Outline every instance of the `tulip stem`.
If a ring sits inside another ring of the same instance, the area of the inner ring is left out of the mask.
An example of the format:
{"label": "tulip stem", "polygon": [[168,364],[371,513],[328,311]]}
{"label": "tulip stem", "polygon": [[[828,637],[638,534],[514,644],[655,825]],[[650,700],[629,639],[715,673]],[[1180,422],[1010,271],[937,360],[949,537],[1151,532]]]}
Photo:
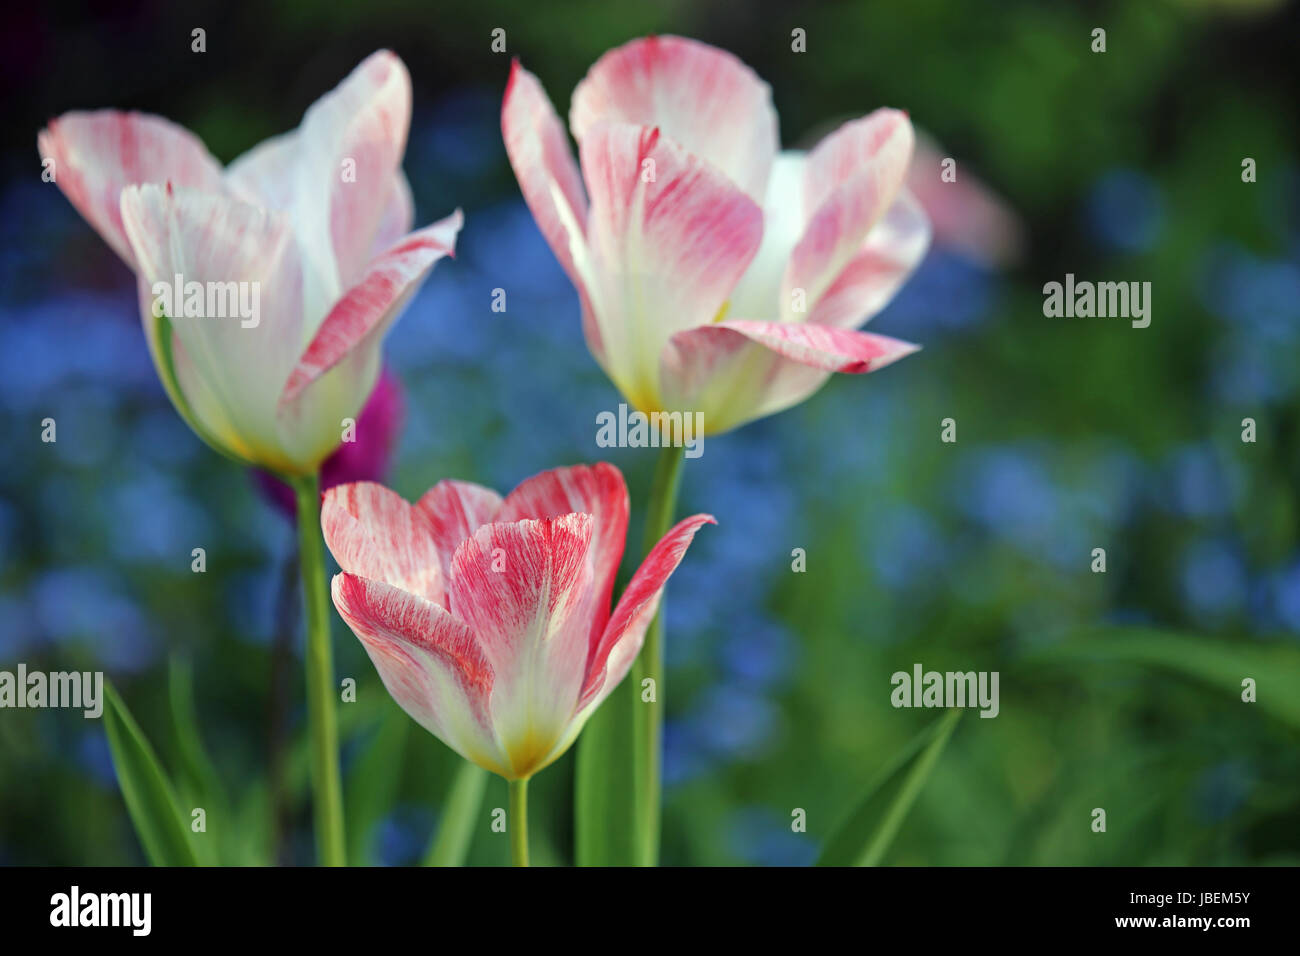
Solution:
{"label": "tulip stem", "polygon": [[528,778],[509,781],[509,806],[508,827],[510,834],[512,865],[525,867],[529,865],[527,807],[527,796]]}
{"label": "tulip stem", "polygon": [[[662,801],[661,783],[662,735],[664,708],[664,608],[662,599],[658,610],[647,631],[642,649],[632,668],[632,689],[637,703],[634,730],[637,759],[638,833],[641,842],[639,865],[658,865]],[[675,513],[684,457],[681,447],[665,446],[658,459],[648,502],[643,549],[643,556],[648,554],[671,527]],[[654,696],[651,704],[642,703],[641,697],[646,679],[653,680]]]}
{"label": "tulip stem", "polygon": [[300,559],[306,611],[306,678],[311,760],[311,777],[314,800],[314,824],[318,863],[327,866],[345,866],[345,844],[336,712],[335,707],[329,609],[323,541],[320,525],[319,478],[314,475],[291,479],[296,496]]}

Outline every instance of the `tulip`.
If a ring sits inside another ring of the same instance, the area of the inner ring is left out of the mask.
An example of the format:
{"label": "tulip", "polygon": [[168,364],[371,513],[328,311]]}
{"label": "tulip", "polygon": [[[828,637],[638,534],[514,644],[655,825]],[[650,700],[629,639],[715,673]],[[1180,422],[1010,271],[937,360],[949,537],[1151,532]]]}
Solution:
{"label": "tulip", "polygon": [[654,545],[610,614],[615,577],[623,554],[629,510],[627,490],[618,468],[603,463],[550,470],[528,479],[504,499],[486,487],[459,481],[440,481],[413,505],[379,484],[364,482],[339,486],[324,493],[320,518],[325,539],[342,570],[331,582],[335,607],[365,648],[389,693],[408,715],[466,759],[510,781],[522,815],[526,780],[565,753],[595,710],[629,672],[664,589],[699,527],[713,518],[699,513],[678,523]]}
{"label": "tulip", "polygon": [[[928,219],[904,185],[915,139],[906,114],[885,108],[843,125],[809,152],[779,151],[777,120],[768,86],[730,53],[687,39],[668,36],[639,39],[606,53],[594,64],[572,96],[568,126],[579,148],[576,161],[558,116],[537,78],[514,62],[504,97],[501,122],[505,147],[524,197],[544,237],[579,293],[585,339],[594,357],[631,405],[644,414],[692,415],[706,434],[717,434],[791,407],[818,391],[833,372],[870,372],[916,350],[908,343],[857,329],[886,304],[920,261],[929,243]],[[578,754],[578,853],[580,862],[654,864],[658,850],[662,706],[643,716],[629,691],[616,699],[586,734]],[[682,456],[670,447],[662,453],[648,505],[647,539],[653,541],[672,520]],[[618,762],[617,783],[637,790],[632,826],[598,812],[612,784],[595,770]],[[663,622],[651,625],[633,680],[651,679],[663,694]]]}
{"label": "tulip", "polygon": [[638,39],[602,55],[573,93],[568,125],[580,151],[576,163],[559,119],[537,78],[514,62],[502,108],[505,147],[526,201],[546,239],[579,292],[585,337],[593,355],[630,404],[644,412],[702,412],[705,431],[715,434],[795,405],[820,388],[832,372],[870,372],[915,350],[909,343],[856,330],[886,304],[921,259],[930,239],[926,216],[904,185],[913,146],[913,130],[905,113],[886,108],[845,124],[809,152],[778,152],[777,120],[767,85],[733,55],[695,41],[669,36]]}
{"label": "tulip", "polygon": [[318,533],[319,473],[371,393],[380,374],[382,338],[439,258],[453,253],[461,212],[412,233],[413,203],[401,166],[411,113],[411,85],[406,68],[394,54],[381,50],[363,61],[338,87],[308,108],[298,129],[261,143],[223,170],[196,136],[160,117],[111,110],[67,113],[50,123],[37,139],[44,167],[82,215],[136,274],[146,340],[166,393],[187,423],[211,447],[243,464],[271,471],[291,485],[296,495],[300,562],[306,600],[308,721],[317,849],[322,864],[345,863],[342,797],[323,547]]}
{"label": "tulip", "polygon": [[[38,138],[40,154],[68,199],[137,275],[142,318],[150,351],[168,395],[195,432],[228,457],[287,476],[311,476],[341,442],[345,419],[355,418],[378,380],[382,337],[439,258],[453,253],[461,213],[411,233],[412,199],[401,166],[410,119],[411,91],[407,69],[395,55],[383,50],[367,58],[337,88],[309,107],[298,129],[263,142],[223,169],[192,133],[157,116],[115,111],[70,112],[51,122]],[[214,301],[220,312],[230,312],[237,288],[241,307],[256,306],[256,314],[207,314]]]}

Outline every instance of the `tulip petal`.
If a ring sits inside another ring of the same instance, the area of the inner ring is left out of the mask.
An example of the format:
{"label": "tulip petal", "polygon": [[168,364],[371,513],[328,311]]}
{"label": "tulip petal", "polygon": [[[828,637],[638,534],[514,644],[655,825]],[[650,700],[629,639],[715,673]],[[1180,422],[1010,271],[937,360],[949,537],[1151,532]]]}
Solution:
{"label": "tulip petal", "polygon": [[[225,181],[229,189],[241,199],[270,209],[292,213],[299,194],[299,185],[304,176],[309,177],[316,172],[309,159],[303,158],[303,136],[297,129],[260,142],[232,162],[225,172]],[[369,252],[369,258],[379,255],[412,230],[414,208],[409,184],[401,169],[397,168],[390,174],[385,200],[379,205],[382,210]]]}
{"label": "tulip petal", "polygon": [[585,238],[588,204],[580,173],[559,117],[537,78],[521,66],[516,58],[512,63],[511,71],[503,101],[501,123],[506,152],[526,202],[545,239],[578,292],[581,301],[584,336],[593,355],[603,365],[605,352],[587,291],[590,269]]}
{"label": "tulip petal", "polygon": [[[221,398],[206,383],[199,368],[187,353],[170,320],[153,316],[154,297],[149,281],[137,275],[138,305],[149,351],[164,390],[182,418],[202,439],[233,454],[229,442],[217,437],[236,434],[236,426],[227,413]],[[176,380],[170,380],[167,371],[168,357]],[[160,333],[166,336],[166,342],[160,337]]]}
{"label": "tulip petal", "polygon": [[757,204],[715,169],[654,129],[604,122],[588,130],[581,144],[581,163],[592,201],[587,234],[598,285],[590,290],[607,356],[607,371],[632,403],[642,410],[657,408],[659,393],[658,354],[673,332],[705,324],[716,317],[758,248],[762,231],[762,214]]}
{"label": "tulip petal", "polygon": [[372,262],[368,273],[340,299],[320,326],[285,382],[277,404],[281,433],[286,443],[292,442],[296,457],[305,461],[318,461],[338,446],[341,419],[356,416],[379,375],[381,339],[438,260],[454,253],[455,239],[464,219],[458,209],[453,215],[408,236]]}
{"label": "tulip petal", "polygon": [[850,329],[855,328],[885,307],[923,259],[929,247],[930,233],[929,221],[917,200],[905,188],[883,217],[869,233],[865,244],[813,306],[806,322]]}
{"label": "tulip petal", "polygon": [[859,253],[872,230],[893,203],[903,183],[913,148],[913,131],[905,113],[882,108],[864,118],[845,124],[806,156],[802,206],[810,217],[786,268],[782,298],[782,313],[789,321],[804,317],[788,315],[796,298],[793,291],[801,289],[809,307],[813,307]]}
{"label": "tulip petal", "polygon": [[388,196],[370,253],[372,259],[382,254],[412,231],[414,219],[414,202],[409,183],[404,173],[399,169],[392,174],[388,191]]}
{"label": "tulip petal", "polygon": [[677,334],[664,350],[662,363],[666,402],[673,409],[699,411],[708,434],[722,433],[748,421],[778,412],[801,402],[822,386],[832,372],[862,373],[872,371],[917,350],[917,346],[880,335],[811,324],[731,320]]}
{"label": "tulip petal", "polygon": [[38,149],[43,160],[53,160],[54,181],[80,213],[131,268],[136,265],[121,219],[121,193],[126,186],[148,183],[177,185],[212,191],[221,190],[221,167],[198,138],[183,128],[160,117],[141,113],[104,110],[91,112],[73,111],[53,120],[38,136]]}
{"label": "tulip petal", "polygon": [[348,290],[323,321],[285,385],[280,402],[286,405],[295,402],[306,388],[367,341],[378,340],[437,261],[454,253],[456,237],[463,223],[462,213],[458,210],[447,218],[410,234],[373,261],[362,279]]}
{"label": "tulip petal", "polygon": [[484,525],[495,520],[503,504],[503,499],[494,490],[469,482],[444,479],[428,491],[419,499],[416,506],[426,517],[431,527],[445,581],[450,580],[452,559],[458,547]]}
{"label": "tulip petal", "polygon": [[326,543],[343,572],[386,583],[437,604],[445,604],[443,577],[432,529],[424,513],[384,486],[373,482],[356,482],[331,488],[323,493],[321,505],[321,526]]}
{"label": "tulip petal", "polygon": [[578,710],[589,713],[609,694],[626,675],[642,645],[645,633],[658,608],[667,581],[680,563],[699,528],[706,523],[717,524],[712,515],[698,514],[679,521],[650,551],[632,578],[622,596],[589,660]]}
{"label": "tulip petal", "polygon": [[546,764],[570,724],[584,679],[594,595],[591,566],[587,559],[595,520],[588,514],[569,514],[562,517],[483,525],[459,547],[453,559],[448,592],[451,611],[474,632],[496,676],[491,702],[492,721],[515,776],[528,776]]}
{"label": "tulip petal", "polygon": [[918,346],[885,336],[821,325],[763,322],[747,320],[729,320],[712,327],[738,333],[788,359],[827,371],[860,374],[876,370],[918,350]]}
{"label": "tulip petal", "polygon": [[494,684],[493,670],[470,628],[438,605],[385,583],[345,573],[334,576],[331,593],[337,610],[366,649],[389,693],[407,714],[465,758],[500,773],[505,771],[488,709]]}
{"label": "tulip petal", "polygon": [[296,129],[264,140],[237,157],[225,170],[225,181],[229,190],[244,201],[275,211],[292,212],[298,182],[301,147],[301,137]]}
{"label": "tulip petal", "polygon": [[[167,316],[193,370],[222,411],[221,422],[207,423],[224,445],[247,460],[276,469],[295,470],[285,453],[276,428],[275,412],[278,387],[293,366],[301,333],[301,279],[290,227],[284,216],[218,194],[148,184],[126,188],[122,195],[122,219],[141,278],[152,289],[171,288],[173,301]],[[148,309],[142,317],[147,325],[156,321]],[[246,304],[249,308],[255,315],[239,315]],[[181,296],[173,294],[179,276]]]}
{"label": "tulip petal", "polygon": [[508,495],[495,521],[507,522],[530,518],[535,519],[554,518],[573,513],[589,514],[594,518],[593,539],[587,558],[593,569],[595,588],[595,614],[590,642],[594,646],[607,621],[615,579],[622,559],[629,514],[628,492],[621,472],[612,465],[602,462],[592,466],[582,465],[552,469],[527,479]]}
{"label": "tulip petal", "polygon": [[606,121],[659,128],[690,152],[715,166],[753,199],[762,202],[771,165],[778,146],[778,125],[768,85],[733,54],[700,42],[672,35],[637,39],[602,55],[575,90],[569,120],[574,137],[581,143],[594,127]]}
{"label": "tulip petal", "polygon": [[806,154],[795,151],[783,151],[775,158],[769,178],[767,195],[763,207],[763,233],[759,249],[729,297],[727,314],[759,318],[776,318],[780,316],[784,274],[792,253],[803,233],[806,219],[802,204],[803,180]]}
{"label": "tulip petal", "polygon": [[294,218],[303,255],[313,275],[320,277],[319,292],[306,303],[309,319],[323,316],[343,291],[357,284],[366,271],[385,210],[392,176],[400,167],[409,128],[412,95],[409,75],[400,58],[385,49],[369,56],[332,91],[319,99],[307,110],[300,125]]}

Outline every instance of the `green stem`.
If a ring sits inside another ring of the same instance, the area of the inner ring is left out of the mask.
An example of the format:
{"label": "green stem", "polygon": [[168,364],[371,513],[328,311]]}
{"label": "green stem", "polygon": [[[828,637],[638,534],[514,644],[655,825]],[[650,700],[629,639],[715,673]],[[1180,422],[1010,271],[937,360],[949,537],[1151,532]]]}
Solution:
{"label": "green stem", "polygon": [[462,761],[444,804],[443,814],[436,835],[427,852],[424,866],[462,866],[468,854],[489,772],[468,761]]}
{"label": "green stem", "polygon": [[510,834],[512,865],[525,867],[529,866],[527,810],[527,796],[528,778],[509,781],[509,802],[508,827]]}
{"label": "green stem", "polygon": [[[647,631],[643,647],[632,668],[631,684],[637,703],[634,727],[637,768],[636,781],[638,796],[637,811],[640,865],[654,866],[658,864],[661,822],[661,773],[665,683],[664,678],[664,607],[662,601]],[[684,458],[682,449],[670,446],[663,449],[658,460],[649,498],[642,553],[646,556],[673,524]],[[648,705],[641,702],[640,695],[646,679],[652,679],[656,699]]]}
{"label": "green stem", "polygon": [[323,542],[320,526],[319,477],[314,475],[291,479],[296,494],[300,560],[306,609],[306,676],[316,845],[319,865],[345,866],[345,846],[342,789],[338,758],[339,751],[334,691],[329,609]]}

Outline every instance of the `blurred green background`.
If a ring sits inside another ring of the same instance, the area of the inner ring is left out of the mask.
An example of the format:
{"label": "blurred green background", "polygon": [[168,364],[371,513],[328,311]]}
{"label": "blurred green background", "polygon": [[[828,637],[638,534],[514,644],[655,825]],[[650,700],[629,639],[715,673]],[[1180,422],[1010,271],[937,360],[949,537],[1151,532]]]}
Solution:
{"label": "blurred green background", "polygon": [[[394,48],[413,74],[415,111],[406,163],[421,225],[463,206],[467,220],[456,262],[440,266],[389,337],[386,354],[405,391],[406,418],[389,483],[410,499],[446,476],[508,488],[542,468],[609,457],[626,472],[634,499],[628,551],[636,553],[654,452],[596,448],[595,415],[620,401],[585,349],[575,295],[525,210],[499,140],[499,103],[513,55],[539,77],[562,115],[584,71],[607,48],[650,32],[687,34],[735,52],[771,83],[785,145],[797,145],[882,104],[900,107],[1016,212],[1027,240],[1019,263],[994,271],[942,242],[872,328],[922,344],[925,351],[871,377],[840,376],[804,406],[715,440],[685,470],[682,510],[716,514],[669,587],[665,864],[807,864],[864,784],[937,714],[890,707],[890,674],[913,668],[1001,672],[999,717],[965,717],[886,859],[897,864],[1298,864],[1300,857],[1300,528],[1295,481],[1300,437],[1300,164],[1297,7],[1278,3],[754,3],[363,2],[54,3],[13,9],[1,59],[7,116],[0,159],[0,669],[104,669],[185,789],[215,775],[225,798],[209,808],[205,852],[224,862],[311,862],[293,529],[240,471],[202,447],[170,409],[147,358],[129,273],[40,172],[35,132],[61,111],[112,106],[160,113],[195,130],[223,162],[298,122],[303,110],[377,47]],[[0,710],[0,863],[109,864],[144,861],[113,776],[102,724],[69,711]],[[356,861],[417,863],[430,841],[457,758],[396,710],[354,637],[334,619],[337,674],[358,680],[358,703],[342,706],[350,838]],[[1041,286],[1070,272],[1082,279],[1152,282],[1153,323],[1043,317]],[[572,860],[572,754],[534,781],[535,861]],[[470,862],[505,863],[509,847],[487,824],[506,787],[493,778]],[[172,716],[188,687],[211,767],[196,757]],[[57,419],[59,442],[41,444],[39,421]],[[1240,701],[1241,678],[1257,679],[1259,703]],[[491,312],[491,289],[508,289],[509,312]],[[190,572],[190,550],[207,548],[207,573]],[[492,29],[506,30],[508,54],[490,51]],[[1089,571],[1095,547],[1107,549],[1107,573]],[[1092,808],[1107,810],[1107,833],[1091,832]],[[959,441],[940,442],[940,420],[952,417]],[[193,28],[206,29],[207,53],[190,52]],[[1107,52],[1090,52],[1093,28],[1107,30]],[[791,549],[806,549],[807,572],[791,572]],[[1242,158],[1257,161],[1258,182],[1242,183]],[[791,52],[793,28],[807,30],[807,53]],[[793,809],[807,810],[807,833],[791,832]],[[1245,417],[1257,422],[1258,441],[1241,442]]]}

